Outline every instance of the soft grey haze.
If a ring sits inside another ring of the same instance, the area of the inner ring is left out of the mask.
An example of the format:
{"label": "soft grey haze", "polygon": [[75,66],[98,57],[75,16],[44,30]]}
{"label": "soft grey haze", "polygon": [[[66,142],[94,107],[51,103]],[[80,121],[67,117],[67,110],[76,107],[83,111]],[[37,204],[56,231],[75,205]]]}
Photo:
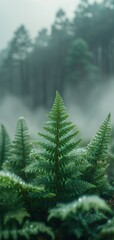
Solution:
{"label": "soft grey haze", "polygon": [[69,17],[73,16],[73,13],[76,8],[76,7],[79,2],[79,0],[0,0],[0,34],[1,32],[0,39],[0,49],[5,48],[7,43],[12,37],[13,33],[19,25],[24,24],[25,24],[27,28],[30,32],[32,37],[34,37],[37,33],[37,31],[44,27],[50,28],[48,27],[53,23],[55,15],[58,9],[63,8]]}

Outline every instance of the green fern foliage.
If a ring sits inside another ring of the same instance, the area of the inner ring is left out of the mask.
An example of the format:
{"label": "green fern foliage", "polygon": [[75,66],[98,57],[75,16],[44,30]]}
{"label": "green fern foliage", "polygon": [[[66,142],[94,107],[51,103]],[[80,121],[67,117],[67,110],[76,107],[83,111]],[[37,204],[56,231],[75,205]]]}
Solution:
{"label": "green fern foliage", "polygon": [[12,172],[19,176],[24,180],[27,180],[27,176],[25,172],[25,168],[27,164],[29,161],[29,157],[31,149],[31,143],[28,128],[25,119],[22,117],[21,116],[17,122],[15,137],[15,138],[12,145],[12,151],[11,160],[6,163],[4,167],[4,169]]}
{"label": "green fern foliage", "polygon": [[[107,174],[107,162],[108,148],[110,140],[110,113],[95,136],[86,147],[82,148],[78,147],[80,140],[77,139],[78,133],[74,124],[68,120],[68,115],[60,94],[56,92],[55,101],[48,115],[48,120],[44,125],[44,129],[43,133],[39,133],[39,140],[31,144],[31,140],[25,119],[21,117],[17,123],[15,137],[12,145],[8,134],[3,125],[1,125],[0,136],[0,240],[23,240],[27,239],[60,240],[114,240],[114,203],[113,199],[114,195],[113,180],[111,188]],[[109,207],[103,199],[106,199],[110,206]]]}
{"label": "green fern foliage", "polygon": [[[44,128],[45,133],[39,133],[41,139],[38,143],[38,150],[33,151],[32,155],[33,159],[32,164],[25,170],[32,172],[36,174],[35,180],[35,184],[44,184],[46,188],[50,192],[54,193],[56,196],[56,202],[64,201],[68,201],[75,198],[81,194],[90,187],[90,184],[80,180],[80,172],[84,169],[84,165],[78,162],[74,153],[74,151],[77,147],[80,140],[76,140],[77,134],[79,133],[75,129],[75,125],[68,121],[68,115],[65,107],[63,101],[58,92],[57,91],[54,103],[51,110],[48,115],[49,121],[45,123]],[[77,160],[77,164],[73,163]]]}
{"label": "green fern foliage", "polygon": [[114,238],[114,216],[113,218],[108,220],[106,224],[101,228],[101,231],[99,235],[99,240],[104,240],[108,239],[113,240]]}
{"label": "green fern foliage", "polygon": [[49,220],[53,218],[58,218],[62,220],[64,220],[72,214],[76,214],[80,211],[84,213],[90,211],[91,209],[97,212],[99,210],[106,211],[110,212],[111,211],[109,207],[105,202],[105,201],[100,198],[97,196],[87,196],[89,197],[83,196],[84,197],[80,198],[76,201],[66,204],[58,204],[58,207],[55,208],[50,210],[49,213],[50,213],[48,219]]}
{"label": "green fern foliage", "polygon": [[99,231],[98,225],[102,225],[107,222],[107,217],[108,215],[111,211],[107,204],[103,200],[96,196],[91,196],[87,197],[83,197],[78,199],[78,201],[75,201],[68,204],[62,204],[55,208],[50,210],[49,213],[48,221],[52,224],[58,236],[61,236],[61,239],[67,239],[65,240],[76,239],[84,240],[91,239],[89,240],[98,239]]}
{"label": "green fern foliage", "polygon": [[54,234],[51,228],[40,222],[31,221],[29,218],[30,217],[28,213],[27,213],[25,209],[20,209],[17,211],[12,213],[12,212],[7,213],[4,217],[3,221],[2,222],[0,218],[0,240],[9,239],[15,240],[22,239],[31,239],[34,237],[38,239],[42,238],[45,236],[47,237],[48,235],[48,239],[53,240],[54,238]]}
{"label": "green fern foliage", "polygon": [[15,209],[15,211],[9,212],[8,212],[4,215],[3,222],[4,225],[9,224],[12,220],[13,222],[16,221],[20,226],[23,222],[25,218],[26,220],[29,216],[30,218],[30,216],[26,210],[27,209],[23,208],[21,209]]}
{"label": "green fern foliage", "polygon": [[95,136],[88,145],[87,147],[87,151],[89,159],[90,162],[92,163],[96,162],[100,160],[104,162],[105,162],[107,158],[109,145],[111,134],[110,118],[110,114],[109,114],[104,122],[101,126],[96,135]]}
{"label": "green fern foliage", "polygon": [[4,163],[9,159],[10,155],[11,147],[11,143],[10,138],[3,124],[1,125],[0,134],[0,169],[2,169]]}
{"label": "green fern foliage", "polygon": [[21,208],[25,207],[29,209],[29,205],[33,205],[36,204],[32,201],[34,200],[37,200],[37,206],[38,204],[38,200],[46,197],[50,197],[48,195],[47,196],[43,187],[37,187],[30,184],[26,184],[22,179],[13,174],[0,171],[0,209],[1,215],[3,215],[8,212],[10,211],[14,211],[18,208],[16,207],[23,209]]}
{"label": "green fern foliage", "polygon": [[84,181],[85,179],[89,182],[90,182],[96,186],[96,191],[97,192],[93,191],[94,194],[105,195],[109,188],[109,182],[108,180],[106,171],[108,163],[107,161],[108,155],[108,150],[110,139],[111,134],[110,119],[110,113],[100,128],[95,136],[88,145],[86,149],[86,156],[87,160],[90,164],[90,166],[88,170],[85,174],[84,177]]}
{"label": "green fern foliage", "polygon": [[44,224],[43,223],[35,222],[26,221],[22,226],[18,227],[16,227],[12,226],[12,229],[6,226],[6,230],[5,228],[0,229],[0,240],[11,240],[30,239],[45,239],[54,240],[54,234],[52,230]]}

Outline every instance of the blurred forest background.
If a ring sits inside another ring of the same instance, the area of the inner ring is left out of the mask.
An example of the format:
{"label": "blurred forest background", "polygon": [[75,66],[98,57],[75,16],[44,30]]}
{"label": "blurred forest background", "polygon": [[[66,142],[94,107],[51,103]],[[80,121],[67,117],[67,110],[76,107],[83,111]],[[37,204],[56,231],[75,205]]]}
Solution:
{"label": "blurred forest background", "polygon": [[[21,99],[32,111],[41,106],[49,110],[49,109],[53,102],[56,90],[58,90],[65,102],[67,102],[70,107],[70,102],[77,106],[85,114],[90,113],[90,118],[92,115],[90,109],[92,109],[92,101],[94,105],[94,114],[96,115],[95,110],[99,104],[98,99],[105,93],[104,101],[102,101],[102,109],[105,109],[103,119],[110,110],[108,105],[113,106],[113,98],[110,98],[110,102],[107,106],[107,91],[109,91],[108,87],[110,86],[109,96],[113,96],[114,68],[114,0],[104,0],[101,2],[91,2],[87,0],[81,0],[78,6],[74,11],[74,15],[72,19],[69,19],[63,9],[59,9],[56,15],[50,31],[45,28],[41,29],[35,39],[31,40],[30,34],[24,25],[19,26],[14,33],[11,40],[8,44],[7,47],[0,52],[0,94],[1,102],[4,96],[15,96]],[[94,103],[96,100],[96,106]]]}

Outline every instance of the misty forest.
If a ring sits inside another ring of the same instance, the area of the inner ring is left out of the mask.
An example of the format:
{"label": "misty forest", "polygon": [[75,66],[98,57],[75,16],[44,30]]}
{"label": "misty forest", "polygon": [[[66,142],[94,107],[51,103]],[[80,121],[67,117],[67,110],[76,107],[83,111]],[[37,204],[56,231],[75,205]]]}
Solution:
{"label": "misty forest", "polygon": [[[114,0],[104,0],[100,2],[91,2],[87,0],[81,0],[74,12],[72,19],[69,19],[63,9],[59,9],[56,14],[55,19],[49,30],[44,28],[39,31],[36,37],[33,40],[29,32],[24,24],[17,27],[11,39],[5,49],[0,50],[0,106],[1,110],[0,147],[0,240],[99,240],[114,240],[114,121],[113,117],[114,83]],[[4,99],[12,98],[14,102],[20,99],[22,105],[17,105],[13,114],[11,109],[14,103],[9,107],[7,99],[7,118],[2,122],[2,112],[6,111],[4,108]],[[37,128],[33,125],[38,121],[36,113],[42,114],[41,108],[49,113],[44,117],[42,126]],[[28,119],[21,114],[21,108],[29,110]],[[8,122],[12,129],[15,125],[15,133],[11,134],[7,128]],[[20,112],[20,116],[15,123],[9,119],[15,119],[16,112]],[[78,129],[78,123],[72,120],[77,118],[81,123],[82,129]],[[32,116],[31,126],[29,126],[29,115]],[[100,105],[101,109],[97,110]],[[78,116],[74,116],[76,112]],[[83,130],[81,134],[79,130]]]}

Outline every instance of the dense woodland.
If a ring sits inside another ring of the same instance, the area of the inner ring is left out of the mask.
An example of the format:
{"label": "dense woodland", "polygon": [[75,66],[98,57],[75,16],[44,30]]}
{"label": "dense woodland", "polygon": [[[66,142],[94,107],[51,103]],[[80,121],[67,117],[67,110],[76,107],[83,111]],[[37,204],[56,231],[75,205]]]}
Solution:
{"label": "dense woodland", "polygon": [[[78,102],[85,100],[85,95],[83,89],[87,92],[94,88],[94,86],[100,82],[105,82],[114,75],[114,0],[105,0],[100,3],[95,2],[91,3],[87,0],[81,0],[79,6],[75,11],[72,19],[68,19],[64,11],[60,9],[55,16],[55,20],[49,32],[46,28],[40,30],[36,38],[32,41],[29,33],[24,25],[18,27],[13,36],[6,49],[2,50],[0,54],[0,96],[10,93],[20,97],[29,102],[29,106],[33,108],[40,105],[47,107],[51,105],[56,90],[59,90],[63,97],[66,86],[76,88]],[[81,96],[79,101],[79,96]]]}

